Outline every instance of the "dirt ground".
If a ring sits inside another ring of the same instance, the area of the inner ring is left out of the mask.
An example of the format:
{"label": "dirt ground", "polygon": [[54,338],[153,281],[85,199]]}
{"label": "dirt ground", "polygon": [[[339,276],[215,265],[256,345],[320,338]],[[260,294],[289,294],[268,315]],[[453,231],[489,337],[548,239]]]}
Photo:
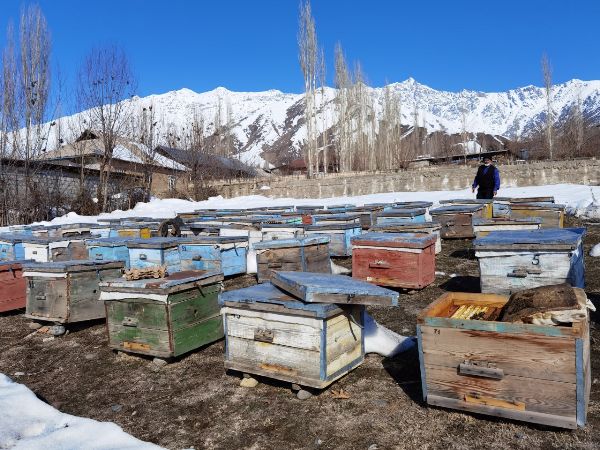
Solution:
{"label": "dirt ground", "polygon": [[[587,449],[600,448],[600,384],[596,378],[600,371],[600,339],[599,314],[592,317],[592,385],[587,427],[574,432],[456,412],[428,406],[422,401],[417,351],[391,359],[369,354],[363,365],[312,398],[302,401],[294,396],[289,385],[264,379],[253,389],[240,387],[240,374],[226,373],[223,367],[224,342],[220,341],[187,355],[164,367],[158,367],[148,359],[114,354],[107,346],[104,323],[98,322],[73,329],[65,336],[45,343],[43,334],[24,339],[31,331],[20,313],[0,316],[0,371],[31,388],[39,397],[66,413],[117,423],[126,431],[139,438],[170,448],[212,448],[297,449],[301,448],[398,449]],[[478,291],[478,267],[468,241],[445,241],[437,262],[438,275],[434,285],[413,295],[401,295],[399,307],[375,307],[368,310],[380,323],[402,334],[415,334],[417,313],[446,290]],[[586,257],[587,295],[600,307],[600,260]],[[586,255],[592,245],[600,241],[600,226],[589,226],[586,241]],[[255,283],[251,277],[243,276],[226,282],[226,288],[231,289]],[[351,396],[346,401],[333,398],[330,390],[342,388]],[[349,261],[336,261],[347,266]]]}

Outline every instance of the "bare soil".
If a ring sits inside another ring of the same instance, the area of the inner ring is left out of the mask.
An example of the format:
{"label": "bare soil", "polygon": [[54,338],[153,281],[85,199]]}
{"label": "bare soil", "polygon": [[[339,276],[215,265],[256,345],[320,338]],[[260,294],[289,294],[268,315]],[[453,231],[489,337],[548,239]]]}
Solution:
{"label": "bare soil", "polygon": [[[66,413],[117,423],[126,431],[139,438],[170,448],[218,448],[295,449],[299,448],[400,449],[600,449],[600,384],[594,375],[600,371],[600,347],[599,314],[592,315],[592,385],[587,428],[568,431],[429,407],[422,401],[417,351],[391,359],[369,354],[364,364],[309,400],[298,400],[287,384],[265,379],[254,389],[240,387],[240,374],[226,373],[223,367],[224,342],[220,341],[185,356],[166,366],[158,367],[149,359],[113,353],[108,347],[104,322],[97,322],[71,328],[68,335],[46,342],[41,334],[24,339],[31,331],[20,312],[0,316],[0,371],[31,388],[39,397]],[[415,318],[419,311],[445,291],[479,291],[478,266],[468,241],[443,241],[443,252],[437,259],[438,276],[434,285],[412,295],[402,294],[399,307],[373,307],[368,310],[380,323],[401,334],[412,335],[416,332]],[[600,260],[587,257],[587,294],[600,308]],[[586,255],[593,244],[600,242],[600,226],[591,226],[585,239]],[[226,290],[254,284],[253,277],[243,276],[227,281]],[[332,391],[341,389],[350,394],[347,400],[333,398]],[[338,264],[348,265],[348,261],[336,260]]]}

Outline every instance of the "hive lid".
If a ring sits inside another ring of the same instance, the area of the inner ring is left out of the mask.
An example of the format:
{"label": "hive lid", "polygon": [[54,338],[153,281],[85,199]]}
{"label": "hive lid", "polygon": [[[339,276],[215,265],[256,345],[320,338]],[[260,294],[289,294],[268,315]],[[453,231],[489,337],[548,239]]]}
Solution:
{"label": "hive lid", "polygon": [[318,235],[313,235],[300,238],[290,239],[271,240],[267,241],[258,242],[254,244],[254,250],[272,249],[281,248],[298,247],[302,247],[310,245],[324,244],[328,244],[330,242],[330,238],[328,236]]}
{"label": "hive lid", "polygon": [[410,201],[406,202],[395,202],[394,205],[395,208],[430,208],[433,204],[433,202],[425,201]]}
{"label": "hive lid", "polygon": [[542,223],[542,219],[538,217],[518,218],[501,218],[473,218],[473,225],[476,226],[491,225],[489,226],[500,225],[534,225]]}
{"label": "hive lid", "polygon": [[52,272],[61,273],[66,272],[88,271],[110,269],[118,269],[124,267],[124,262],[120,261],[103,261],[81,260],[67,260],[69,261],[51,262],[31,262],[23,263],[24,270],[31,272]]}
{"label": "hive lid", "polygon": [[297,211],[316,210],[321,210],[325,209],[325,206],[323,205],[296,205],[296,209]]}
{"label": "hive lid", "polygon": [[28,260],[21,259],[17,260],[0,260],[0,270],[10,270],[11,267],[17,265],[21,266],[28,263],[32,263],[35,261],[31,260]]}
{"label": "hive lid", "polygon": [[126,246],[128,241],[132,239],[128,238],[122,237],[109,237],[107,238],[102,238],[86,239],[85,242],[88,247],[92,246],[101,247],[109,247]]}
{"label": "hive lid", "polygon": [[317,214],[313,214],[313,219],[316,221],[355,221],[360,219],[360,214],[354,213],[344,213],[334,212],[336,213]]}
{"label": "hive lid", "polygon": [[305,225],[301,223],[295,222],[291,222],[293,223],[263,223],[261,224],[261,228],[266,229],[296,229],[300,230],[304,229]]}
{"label": "hive lid", "polygon": [[[80,242],[86,239],[84,236],[70,237],[55,236],[53,237],[42,236],[26,235],[19,236],[20,242],[29,244],[48,245],[51,243],[62,242]],[[1,237],[0,240],[4,240]]]}
{"label": "hive lid", "polygon": [[379,232],[369,232],[364,234],[351,238],[352,245],[368,246],[373,247],[414,248],[423,249],[435,244],[436,240],[436,236],[431,234],[424,235],[423,233],[401,233]]}
{"label": "hive lid", "polygon": [[135,223],[125,224],[121,224],[119,221],[119,224],[113,225],[111,223],[111,229],[116,230],[129,230],[133,229],[138,230],[147,229],[149,225],[145,224]]}
{"label": "hive lid", "polygon": [[529,203],[533,202],[550,203],[555,203],[555,200],[553,196],[542,196],[540,197],[495,197],[493,201],[497,201],[513,203]]}
{"label": "hive lid", "polygon": [[3,233],[1,234],[0,235],[0,242],[5,242],[13,244],[19,243],[23,242],[23,239],[32,237],[29,235],[22,233]]}
{"label": "hive lid", "polygon": [[471,205],[451,205],[440,207],[430,210],[430,215],[447,214],[472,213],[479,211],[483,209],[483,205],[475,204]]}
{"label": "hive lid", "polygon": [[163,249],[170,248],[178,246],[178,238],[158,237],[151,238],[135,238],[127,240],[127,248],[140,248],[159,249]]}
{"label": "hive lid", "polygon": [[477,251],[486,250],[542,250],[546,249],[565,250],[573,250],[579,246],[585,233],[585,228],[557,228],[555,229],[521,230],[493,231],[486,236],[475,240],[473,244]]}
{"label": "hive lid", "polygon": [[183,245],[219,245],[226,244],[247,243],[249,238],[242,236],[189,236],[191,237],[178,238],[176,243]]}
{"label": "hive lid", "polygon": [[465,198],[463,199],[450,199],[440,200],[439,203],[442,204],[455,205],[459,205],[486,204],[493,203],[493,199],[479,199]]}
{"label": "hive lid", "polygon": [[149,279],[131,280],[129,281],[124,278],[120,278],[104,281],[99,284],[103,291],[108,292],[143,293],[153,293],[168,294],[188,289],[192,287],[201,286],[217,283],[223,280],[223,276],[222,272],[214,271],[199,271],[186,271],[178,272],[161,279]]}
{"label": "hive lid", "polygon": [[532,202],[530,203],[515,203],[511,204],[511,208],[515,210],[518,209],[529,209],[534,210],[538,209],[555,210],[563,210],[567,207],[563,204],[550,203],[538,202]]}
{"label": "hive lid", "polygon": [[374,305],[397,306],[399,294],[391,290],[343,275],[339,275],[305,272],[291,272],[281,271],[274,272],[271,278],[271,283],[286,292],[308,303],[362,304],[367,305]]}
{"label": "hive lid", "polygon": [[306,303],[284,292],[270,283],[264,283],[245,288],[221,293],[219,296],[219,305],[226,306],[251,309],[261,311],[277,312],[291,314],[295,313],[301,315],[319,318],[326,318],[341,313],[342,309],[338,306],[334,304],[316,303]]}
{"label": "hive lid", "polygon": [[389,210],[381,212],[376,215],[379,217],[414,217],[426,214],[426,208],[394,208]]}
{"label": "hive lid", "polygon": [[307,225],[305,228],[306,231],[318,231],[337,230],[360,229],[362,230],[360,222],[346,223],[334,223],[320,222],[313,225]]}
{"label": "hive lid", "polygon": [[396,232],[401,233],[414,232],[418,233],[421,232],[436,231],[441,229],[441,224],[437,222],[425,222],[421,223],[413,222],[407,223],[379,224],[372,226],[369,232]]}

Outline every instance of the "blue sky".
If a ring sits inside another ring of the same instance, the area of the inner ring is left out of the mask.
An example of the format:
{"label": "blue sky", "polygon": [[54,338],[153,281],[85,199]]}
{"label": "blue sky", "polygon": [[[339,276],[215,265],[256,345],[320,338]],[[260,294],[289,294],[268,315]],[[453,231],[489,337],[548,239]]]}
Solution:
{"label": "blue sky", "polygon": [[[562,2],[549,0],[489,1],[313,0],[313,8],[319,39],[324,48],[328,62],[328,78],[331,85],[333,52],[335,42],[341,41],[349,60],[360,60],[369,82],[376,86],[412,77],[436,89],[458,91],[464,88],[486,91],[499,91],[530,84],[541,84],[540,57],[546,51],[553,65],[555,82],[563,82],[572,78],[600,79],[598,23],[600,15],[600,1],[573,0]],[[127,50],[139,80],[139,95],[160,93],[185,87],[201,92],[221,86],[234,90],[254,91],[272,89],[293,92],[302,91],[302,79],[297,56],[297,30],[298,0],[40,0],[40,5],[47,17],[52,34],[54,63],[58,65],[68,87],[72,85],[77,66],[91,47],[105,43],[119,43]],[[17,19],[23,1],[3,0],[0,15],[0,30],[4,30],[10,18]],[[0,46],[5,45],[4,31],[0,35]]]}

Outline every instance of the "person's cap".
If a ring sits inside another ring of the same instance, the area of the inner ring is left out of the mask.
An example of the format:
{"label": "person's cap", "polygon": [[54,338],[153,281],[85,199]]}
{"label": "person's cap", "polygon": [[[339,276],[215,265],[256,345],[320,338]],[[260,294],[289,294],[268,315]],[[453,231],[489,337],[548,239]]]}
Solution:
{"label": "person's cap", "polygon": [[486,155],[483,159],[484,163],[486,161],[490,161],[490,162],[492,161],[491,157],[487,156]]}

